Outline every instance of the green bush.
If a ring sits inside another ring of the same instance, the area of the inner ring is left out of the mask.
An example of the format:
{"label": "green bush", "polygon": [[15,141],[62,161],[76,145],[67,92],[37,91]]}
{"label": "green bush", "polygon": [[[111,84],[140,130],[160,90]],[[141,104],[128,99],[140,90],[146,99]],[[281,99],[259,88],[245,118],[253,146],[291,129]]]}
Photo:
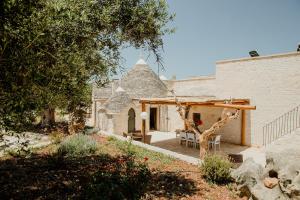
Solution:
{"label": "green bush", "polygon": [[218,155],[207,155],[204,159],[204,160],[200,168],[201,172],[202,172],[203,176],[207,181],[218,184],[225,184],[231,181],[230,170],[230,169],[232,166],[232,164],[228,159]]}
{"label": "green bush", "polygon": [[85,156],[96,152],[97,148],[97,142],[95,141],[89,136],[81,134],[76,134],[65,139],[60,145],[58,149],[58,153],[59,155],[68,156]]}

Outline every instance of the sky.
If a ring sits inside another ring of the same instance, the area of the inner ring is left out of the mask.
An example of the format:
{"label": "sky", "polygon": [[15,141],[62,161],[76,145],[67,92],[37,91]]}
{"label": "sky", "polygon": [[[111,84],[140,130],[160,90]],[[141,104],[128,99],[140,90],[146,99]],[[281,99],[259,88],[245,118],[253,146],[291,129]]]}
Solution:
{"label": "sky", "polygon": [[[176,28],[176,33],[164,37],[164,51],[162,53],[165,71],[160,71],[160,75],[163,75],[169,79],[174,75],[179,79],[183,79],[188,77],[204,75],[210,75],[215,73],[215,62],[221,60],[241,58],[249,56],[248,52],[252,50],[257,50],[260,55],[266,55],[296,51],[298,44],[300,44],[300,0],[195,0],[167,0],[169,7],[169,11],[176,14],[175,20],[167,25]],[[131,68],[137,61],[140,57],[141,51],[133,48],[122,49],[122,56],[125,60],[122,62],[122,66],[127,70]],[[149,54],[145,51],[144,56],[146,61],[156,73],[158,70],[158,65],[151,56],[146,60]]]}

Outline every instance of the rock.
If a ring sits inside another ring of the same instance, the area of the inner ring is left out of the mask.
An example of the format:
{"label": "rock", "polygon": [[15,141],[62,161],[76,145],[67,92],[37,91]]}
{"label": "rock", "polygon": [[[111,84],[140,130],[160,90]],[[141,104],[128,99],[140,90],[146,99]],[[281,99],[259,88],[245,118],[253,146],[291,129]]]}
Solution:
{"label": "rock", "polygon": [[266,148],[266,164],[265,168],[257,164],[251,159],[247,159],[238,169],[234,170],[231,174],[238,184],[237,189],[239,189],[241,196],[245,196],[251,199],[258,200],[271,199],[282,200],[287,199],[300,200],[300,135],[300,129],[296,133],[288,135],[276,141]]}
{"label": "rock", "polygon": [[232,171],[231,175],[235,180],[238,185],[237,189],[240,191],[240,197],[245,197],[245,195],[248,199],[259,200],[267,200],[271,199],[278,200],[283,200],[288,199],[280,190],[279,186],[274,186],[274,188],[272,189],[266,188],[263,183],[264,177],[266,176],[264,168],[260,165],[254,162],[253,158],[249,158],[238,168],[237,169]]}
{"label": "rock", "polygon": [[263,200],[285,200],[289,199],[288,197],[283,194],[278,185],[276,188],[276,186],[272,189],[266,188],[262,182],[261,182],[256,185],[256,186],[251,189],[252,199]]}
{"label": "rock", "polygon": [[279,183],[281,190],[291,198],[294,199],[298,199],[300,200],[300,177],[299,170],[296,170],[300,167],[292,165],[294,166],[288,166],[285,168],[279,171],[278,175],[279,181]]}
{"label": "rock", "polygon": [[264,179],[264,186],[271,189],[275,187],[277,184],[278,186],[278,179],[276,178],[272,178],[268,177]]}
{"label": "rock", "polygon": [[300,131],[293,134],[288,135],[276,141],[271,145],[267,148],[266,155],[266,167],[267,171],[272,172],[276,172],[279,181],[278,183],[282,192],[292,199],[300,199],[300,144]]}
{"label": "rock", "polygon": [[254,161],[252,158],[248,158],[240,167],[235,170],[234,169],[231,173],[231,176],[235,179],[238,184],[244,184],[248,185],[252,187],[255,185],[256,185],[263,173],[263,170],[262,166],[254,162]]}
{"label": "rock", "polygon": [[246,197],[250,198],[252,194],[252,189],[260,180],[261,175],[262,177],[263,170],[262,166],[254,162],[253,158],[248,158],[240,167],[235,170],[231,171],[231,175],[234,179],[238,185],[238,188],[237,188],[240,192],[240,196],[242,197],[246,196]]}

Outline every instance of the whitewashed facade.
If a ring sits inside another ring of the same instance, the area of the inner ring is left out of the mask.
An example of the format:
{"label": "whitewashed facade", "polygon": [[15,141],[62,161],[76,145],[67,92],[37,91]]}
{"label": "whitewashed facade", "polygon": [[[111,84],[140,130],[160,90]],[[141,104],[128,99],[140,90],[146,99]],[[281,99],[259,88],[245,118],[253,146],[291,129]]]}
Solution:
{"label": "whitewashed facade", "polygon": [[[139,98],[160,97],[166,97],[171,96],[169,91],[173,90],[177,96],[188,97],[206,97],[218,99],[228,99],[232,98],[243,99],[249,99],[251,105],[255,105],[257,109],[250,111],[246,111],[246,145],[258,146],[262,145],[262,127],[267,123],[296,106],[300,103],[300,52],[293,52],[293,53],[220,61],[216,62],[216,74],[211,76],[202,76],[190,78],[182,80],[160,80],[158,77],[143,60],[139,60],[132,70],[119,81],[114,81],[106,88],[94,88],[93,97],[92,118],[88,119],[90,124],[101,129],[119,134],[124,132],[128,132],[128,125],[130,116],[128,115],[130,108],[134,109],[135,115],[135,130],[141,130],[141,106],[139,103]],[[149,116],[146,122],[146,131],[150,131],[151,129],[163,131],[173,131],[184,128],[184,124],[176,110],[176,106],[156,105],[147,105],[146,110]],[[218,132],[222,135],[222,141],[240,144],[241,138],[241,117],[230,122]],[[202,107],[196,107],[191,110],[189,117],[192,117],[193,113],[200,113],[203,124],[202,129],[208,128],[217,121],[222,112],[222,108]],[[126,94],[129,96],[129,100],[117,110],[109,109],[110,99],[112,95],[118,96],[116,90],[119,86],[123,88]]]}

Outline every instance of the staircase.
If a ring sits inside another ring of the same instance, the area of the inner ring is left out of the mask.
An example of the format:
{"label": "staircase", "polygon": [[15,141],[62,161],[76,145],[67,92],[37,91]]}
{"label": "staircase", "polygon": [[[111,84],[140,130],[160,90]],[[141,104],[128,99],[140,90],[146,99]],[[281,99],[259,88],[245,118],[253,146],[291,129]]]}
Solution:
{"label": "staircase", "polygon": [[282,115],[274,120],[266,124],[263,128],[263,145],[265,146],[271,143],[281,137],[285,135],[289,134],[299,128],[300,128],[300,105],[298,105],[298,106],[287,112]]}

